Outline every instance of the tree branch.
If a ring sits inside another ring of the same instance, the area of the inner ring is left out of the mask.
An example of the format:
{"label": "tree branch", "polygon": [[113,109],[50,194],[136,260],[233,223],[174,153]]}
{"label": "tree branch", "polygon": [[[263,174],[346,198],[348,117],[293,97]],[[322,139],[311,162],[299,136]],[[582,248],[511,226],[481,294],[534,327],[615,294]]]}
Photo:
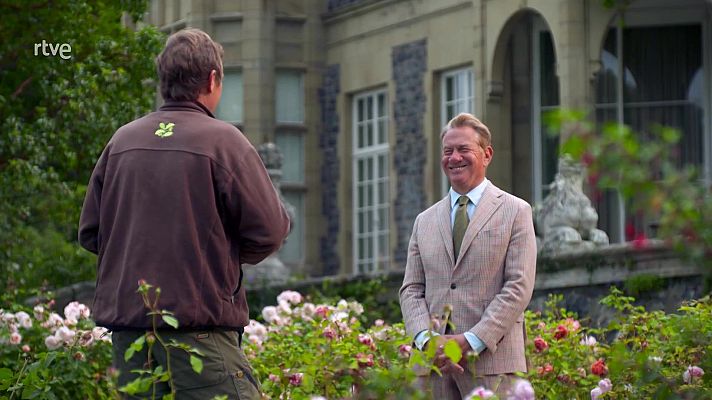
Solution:
{"label": "tree branch", "polygon": [[29,83],[33,80],[33,76],[30,76],[21,83],[11,96],[13,98],[15,98],[21,94]]}

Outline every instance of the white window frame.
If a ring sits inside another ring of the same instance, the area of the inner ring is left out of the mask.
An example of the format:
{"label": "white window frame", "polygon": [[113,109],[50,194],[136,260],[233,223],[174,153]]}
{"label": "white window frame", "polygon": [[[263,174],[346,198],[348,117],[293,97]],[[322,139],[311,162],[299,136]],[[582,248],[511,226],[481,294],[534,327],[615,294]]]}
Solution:
{"label": "white window frame", "polygon": [[[446,71],[442,73],[440,80],[440,111],[441,121],[440,128],[444,127],[454,116],[461,112],[467,112],[473,114],[475,105],[474,98],[475,86],[474,75],[472,67],[466,67]],[[446,100],[447,89],[447,79],[455,79],[455,98],[452,100]],[[441,191],[443,196],[447,194],[450,187],[448,179],[444,172],[441,168]],[[448,116],[446,108],[450,105],[455,105],[456,109],[453,116]],[[438,143],[440,143],[440,131],[438,131]]]}
{"label": "white window frame", "polygon": [[[352,217],[353,227],[353,275],[370,274],[380,272],[388,268],[390,256],[389,244],[390,230],[390,218],[391,208],[388,194],[389,186],[390,155],[389,134],[389,117],[388,96],[386,90],[376,90],[354,96],[352,104],[352,147],[353,151],[352,176],[353,213]],[[373,176],[367,177],[366,184],[371,186],[371,205],[365,205],[359,204],[359,194],[358,165],[361,160],[373,163]],[[359,127],[371,125],[373,132],[373,145],[359,146]],[[372,99],[372,119],[367,117],[361,122],[358,118],[358,106],[360,101],[366,102],[368,98]],[[372,230],[360,234],[361,226],[359,222],[359,213],[372,211]],[[360,258],[360,239],[371,239],[373,244],[372,251],[372,257]],[[379,213],[381,209],[385,209],[386,218],[385,229],[379,229]],[[385,203],[378,204],[379,184],[384,184],[386,191],[384,197]],[[378,237],[385,235],[386,239],[385,255],[380,258],[381,248]],[[384,174],[379,174],[378,167],[378,159],[385,155]],[[378,115],[378,97],[383,96],[384,115]],[[382,134],[384,139],[380,144],[377,139]],[[380,132],[380,122],[384,127],[385,132]]]}

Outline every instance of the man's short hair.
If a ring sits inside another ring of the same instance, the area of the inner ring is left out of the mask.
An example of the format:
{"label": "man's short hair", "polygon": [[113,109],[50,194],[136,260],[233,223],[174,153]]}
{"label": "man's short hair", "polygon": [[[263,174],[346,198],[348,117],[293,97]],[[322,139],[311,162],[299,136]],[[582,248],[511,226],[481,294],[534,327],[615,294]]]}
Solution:
{"label": "man's short hair", "polygon": [[208,34],[198,29],[184,29],[168,37],[165,47],[155,60],[160,84],[160,92],[164,100],[185,101],[195,101],[209,84],[211,70],[216,70],[216,83],[220,83],[223,76],[223,68],[222,63],[224,51],[221,45],[211,39]]}
{"label": "man's short hair", "polygon": [[441,133],[441,140],[450,128],[470,127],[478,134],[480,145],[483,149],[491,145],[491,134],[487,126],[474,116],[468,113],[460,113],[449,121],[447,125],[443,129]]}

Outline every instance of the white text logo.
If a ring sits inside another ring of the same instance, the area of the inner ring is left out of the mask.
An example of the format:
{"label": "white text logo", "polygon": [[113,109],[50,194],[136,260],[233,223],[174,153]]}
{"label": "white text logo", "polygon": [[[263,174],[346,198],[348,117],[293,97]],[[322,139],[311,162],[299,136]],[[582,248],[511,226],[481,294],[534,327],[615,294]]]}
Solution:
{"label": "white text logo", "polygon": [[59,43],[55,44],[51,43],[48,43],[44,40],[41,41],[43,42],[34,44],[34,55],[36,56],[40,55],[40,53],[44,56],[58,56],[66,60],[72,58],[71,51],[72,51],[71,46],[67,43]]}

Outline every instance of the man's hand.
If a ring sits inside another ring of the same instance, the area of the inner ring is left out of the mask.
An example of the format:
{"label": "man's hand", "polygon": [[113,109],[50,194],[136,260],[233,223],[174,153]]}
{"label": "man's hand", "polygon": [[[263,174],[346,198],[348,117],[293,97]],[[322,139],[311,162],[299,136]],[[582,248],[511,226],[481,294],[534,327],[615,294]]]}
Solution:
{"label": "man's hand", "polygon": [[[434,361],[434,365],[438,367],[443,374],[457,373],[460,374],[464,373],[464,368],[466,365],[466,354],[472,350],[463,333],[458,335],[443,335],[435,337],[430,340],[435,340],[434,344],[437,345]],[[444,347],[447,342],[452,340],[456,342],[460,348],[462,355],[462,357],[458,363],[453,363],[451,359],[444,353]]]}

